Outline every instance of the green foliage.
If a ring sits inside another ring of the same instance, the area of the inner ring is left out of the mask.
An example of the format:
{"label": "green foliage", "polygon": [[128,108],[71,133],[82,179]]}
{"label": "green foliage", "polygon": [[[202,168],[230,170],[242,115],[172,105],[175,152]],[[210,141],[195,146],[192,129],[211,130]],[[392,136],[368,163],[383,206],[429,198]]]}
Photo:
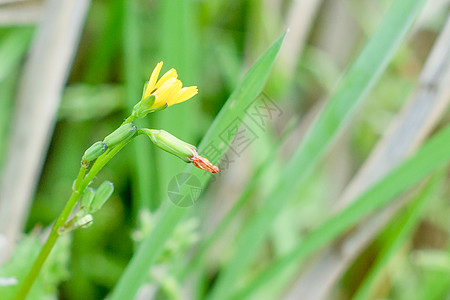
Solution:
{"label": "green foliage", "polygon": [[376,278],[381,276],[381,272],[399,249],[405,242],[406,238],[409,237],[417,226],[421,216],[424,212],[424,208],[428,201],[430,202],[432,196],[435,195],[438,183],[442,181],[443,176],[440,171],[430,180],[419,194],[413,200],[408,209],[401,217],[393,221],[391,225],[385,230],[387,236],[382,248],[376,260],[369,273],[364,280],[353,297],[353,300],[369,299],[369,296],[376,286]]}
{"label": "green foliage", "polygon": [[315,123],[308,132],[303,142],[297,149],[283,173],[279,178],[275,187],[265,201],[260,209],[242,232],[237,243],[237,248],[232,259],[219,278],[216,286],[212,293],[211,299],[223,299],[228,297],[233,288],[237,285],[242,273],[254,257],[276,215],[280,212],[284,205],[290,198],[294,190],[311,171],[316,165],[344,125],[349,122],[352,114],[379,77],[384,69],[423,5],[424,1],[413,2],[409,1],[395,1],[378,28],[344,78],[339,87],[329,101]]}
{"label": "green foliage", "polygon": [[[79,212],[67,220],[63,232],[74,231],[60,238],[30,293],[30,299],[52,299],[57,295],[62,299],[131,299],[141,292],[156,299],[278,299],[304,282],[309,265],[324,263],[320,251],[329,246],[336,249],[346,242],[356,226],[366,226],[364,221],[402,199],[405,203],[384,226],[385,230],[342,268],[335,282],[324,291],[330,299],[441,300],[449,296],[449,207],[446,201],[450,195],[448,173],[450,129],[448,113],[440,120],[432,120],[433,127],[408,158],[340,210],[336,210],[335,203],[364,169],[365,158],[377,151],[380,138],[392,122],[398,122],[398,115],[415,88],[434,98],[436,85],[447,78],[434,78],[430,85],[418,77],[446,17],[446,10],[436,4],[439,11],[414,23],[427,0],[355,1],[324,1],[310,12],[311,22],[302,15],[302,24],[288,21],[293,13],[300,16],[313,1],[269,1],[117,0],[107,1],[93,0],[75,60],[63,94],[48,152],[42,159],[43,168],[25,231],[32,231],[36,224],[52,225],[69,198],[82,155],[88,147],[116,130],[140,100],[142,88],[156,62],[164,61],[164,71],[174,66],[185,86],[197,85],[200,93],[189,101],[133,121],[138,130],[118,132],[106,139],[111,147],[105,150],[99,143],[88,153],[89,171],[97,158],[101,160],[132,131],[133,141],[86,183],[114,182],[114,194],[110,188],[100,200],[92,188],[85,192]],[[0,31],[0,164],[6,157],[11,121],[19,104],[14,98],[36,26],[3,27]],[[0,268],[0,284],[24,279],[43,242],[30,232],[17,245],[13,258]],[[198,148],[198,153],[220,167],[220,173],[212,175],[186,164],[187,145]],[[164,150],[183,157],[184,162],[155,148],[142,133],[142,128],[152,128],[153,132],[169,132],[189,144],[164,136]],[[17,290],[17,285],[0,286],[0,298],[11,299]],[[177,194],[191,206],[182,208],[171,196],[174,183],[181,185]],[[243,130],[253,138],[242,152],[236,151],[236,143],[246,144]],[[92,202],[95,196],[100,205],[109,198],[108,203],[91,216]],[[197,180],[193,186],[184,186],[178,181],[189,176]],[[147,99],[143,106],[150,107],[154,99]],[[176,143],[180,149],[173,150],[169,143]],[[321,271],[325,276],[329,269],[325,266]],[[70,237],[75,243],[71,252]]]}
{"label": "green foliage", "polygon": [[[53,299],[56,295],[58,286],[61,282],[70,278],[70,274],[68,266],[70,259],[71,237],[67,235],[61,238],[49,257],[29,294],[29,298],[38,300]],[[8,262],[0,268],[0,278],[8,278],[17,280],[17,284],[6,286],[0,286],[0,294],[4,300],[13,299],[17,291],[19,283],[23,280],[37,256],[42,245],[40,237],[34,234],[30,234],[22,239],[15,250],[13,257]]]}

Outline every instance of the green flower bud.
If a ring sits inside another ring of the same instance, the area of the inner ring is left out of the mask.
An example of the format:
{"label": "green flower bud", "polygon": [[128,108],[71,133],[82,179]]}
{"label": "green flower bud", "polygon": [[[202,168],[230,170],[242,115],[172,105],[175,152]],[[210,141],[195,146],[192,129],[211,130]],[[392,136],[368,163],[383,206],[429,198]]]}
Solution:
{"label": "green flower bud", "polygon": [[89,211],[91,212],[95,212],[99,210],[110,197],[113,193],[114,189],[114,186],[112,182],[108,181],[104,181],[99,187],[96,192],[94,197],[91,203]]}
{"label": "green flower bud", "polygon": [[142,129],[141,132],[145,133],[151,140],[154,144],[165,151],[170,153],[189,163],[196,153],[196,147],[181,140],[172,135],[166,131],[162,130]]}
{"label": "green flower bud", "polygon": [[89,208],[95,195],[95,192],[93,188],[90,187],[85,190],[85,191],[80,202],[81,209],[88,210],[89,210]]}
{"label": "green flower bud", "polygon": [[107,147],[111,148],[122,142],[127,140],[131,138],[135,135],[137,129],[135,125],[131,123],[128,123],[121,126],[105,138],[103,141],[107,146]]}
{"label": "green flower bud", "polygon": [[82,158],[83,161],[85,162],[89,162],[96,159],[106,151],[108,147],[107,146],[104,142],[100,141],[97,142],[93,144],[93,145],[86,150]]}

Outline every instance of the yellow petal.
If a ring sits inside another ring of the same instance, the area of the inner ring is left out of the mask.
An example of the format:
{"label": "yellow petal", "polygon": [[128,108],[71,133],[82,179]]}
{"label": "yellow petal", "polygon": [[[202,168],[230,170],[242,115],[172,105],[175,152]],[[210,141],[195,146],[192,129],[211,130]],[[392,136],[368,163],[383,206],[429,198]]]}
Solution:
{"label": "yellow petal", "polygon": [[176,81],[173,85],[173,89],[172,89],[170,94],[167,95],[167,98],[166,103],[170,106],[176,103],[173,102],[176,100],[178,94],[182,87],[182,83],[180,80],[176,80]]}
{"label": "yellow petal", "polygon": [[164,105],[168,102],[170,98],[177,94],[179,90],[180,90],[182,85],[181,81],[175,78],[170,78],[160,87],[153,93],[156,95],[156,99],[154,105],[151,107],[159,107]]}
{"label": "yellow petal", "polygon": [[168,71],[159,79],[154,88],[157,89],[161,87],[166,81],[173,78],[177,78],[178,75],[175,69],[173,68],[172,68]]}
{"label": "yellow petal", "polygon": [[150,96],[152,92],[155,88],[155,85],[159,76],[161,70],[163,65],[163,63],[161,60],[155,67],[150,77],[146,90],[144,94],[144,99]]}
{"label": "yellow petal", "polygon": [[171,103],[171,105],[183,102],[191,98],[197,94],[198,93],[198,89],[197,86],[191,86],[189,87],[185,87],[180,90],[177,94],[175,98]]}

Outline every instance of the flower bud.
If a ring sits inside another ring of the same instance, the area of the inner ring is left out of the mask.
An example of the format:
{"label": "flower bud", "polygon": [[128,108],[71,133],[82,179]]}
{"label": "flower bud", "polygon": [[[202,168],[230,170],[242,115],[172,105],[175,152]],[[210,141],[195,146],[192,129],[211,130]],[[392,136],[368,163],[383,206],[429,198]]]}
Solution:
{"label": "flower bud", "polygon": [[136,132],[137,129],[135,125],[131,123],[128,123],[121,126],[105,138],[103,142],[105,143],[107,147],[111,148],[122,142],[127,140],[133,137]]}
{"label": "flower bud", "polygon": [[166,131],[162,130],[142,129],[142,130],[151,140],[154,144],[165,151],[170,153],[178,157],[186,162],[191,162],[190,158],[194,156],[194,151],[196,151],[196,147],[181,140],[180,140]]}
{"label": "flower bud", "polygon": [[89,210],[89,208],[91,204],[95,194],[94,188],[88,187],[84,192],[84,193],[81,199],[80,204],[81,209],[85,210]]}
{"label": "flower bud", "polygon": [[179,139],[167,132],[163,130],[156,130],[150,129],[144,128],[146,129],[140,129],[138,133],[143,133],[147,135],[155,145],[167,152],[168,152],[180,158],[188,163],[193,163],[196,167],[211,173],[215,173],[219,172],[219,168],[211,163],[205,158],[198,155],[196,147],[183,141]]}
{"label": "flower bud", "polygon": [[100,141],[99,141],[95,143],[90,147],[86,150],[82,158],[82,161],[87,162],[94,160],[104,153],[107,149],[108,148],[106,144],[104,142]]}
{"label": "flower bud", "polygon": [[104,181],[99,187],[96,192],[94,197],[91,203],[89,211],[91,212],[95,212],[99,210],[110,197],[112,194],[114,190],[114,186],[112,182],[108,181]]}

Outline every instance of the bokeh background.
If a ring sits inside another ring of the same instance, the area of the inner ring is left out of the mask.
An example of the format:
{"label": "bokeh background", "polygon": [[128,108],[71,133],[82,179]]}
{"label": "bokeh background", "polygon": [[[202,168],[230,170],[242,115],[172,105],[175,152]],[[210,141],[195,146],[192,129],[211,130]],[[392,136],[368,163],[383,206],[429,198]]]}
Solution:
{"label": "bokeh background", "polygon": [[[185,218],[179,223],[163,253],[150,271],[138,299],[205,299],[231,258],[237,238],[286,168],[286,164],[323,107],[382,20],[393,1],[355,0],[253,0],[237,1],[165,0],[68,0],[26,1],[2,0],[0,6],[0,166],[2,173],[0,207],[1,259],[4,264],[3,277],[21,268],[19,261],[39,250],[39,240],[61,211],[69,196],[84,150],[117,128],[140,98],[143,84],[158,61],[164,61],[163,71],[175,67],[184,85],[198,85],[199,93],[195,98],[136,122],[137,126],[164,129],[186,142],[197,145],[243,76],[274,41],[287,31],[286,36],[263,91],[255,101],[269,105],[273,110],[262,109],[265,126],[251,128],[241,152],[229,150],[219,165],[221,172],[213,177],[205,191],[194,195]],[[423,102],[439,97],[431,113],[417,105],[415,113],[428,115],[420,137],[405,146],[400,138],[387,150],[408,148],[404,156],[410,155],[429,135],[448,124],[450,36],[443,33],[449,15],[450,1],[429,0],[383,73],[345,128],[334,141],[326,156],[296,191],[275,219],[257,256],[238,282],[243,287],[275,259],[288,251],[353,198],[370,183],[358,177],[371,156],[380,144],[392,124],[401,122],[401,112],[424,90],[439,90],[439,96],[425,94]],[[450,299],[450,213],[448,168],[443,166],[431,191],[426,192],[430,179],[416,184],[392,203],[377,222],[369,222],[379,211],[359,222],[361,235],[354,235],[355,227],[314,253],[300,266],[292,265],[290,275],[275,279],[254,297],[261,299],[351,299],[367,279],[371,288],[361,299]],[[107,179],[115,184],[115,193],[102,210],[96,213],[93,227],[78,230],[61,241],[43,280],[37,298],[56,294],[61,299],[102,299],[113,289],[143,237],[158,224],[155,219],[173,187],[173,179],[185,169],[184,162],[154,147],[145,137],[139,137],[110,162],[95,179],[94,186]],[[433,59],[440,61],[439,77],[429,80],[423,66]],[[430,56],[440,33],[443,37],[443,51]],[[201,267],[195,268],[190,264],[199,254],[203,255]],[[417,130],[406,123],[405,132]],[[244,122],[251,123],[250,112]],[[16,261],[8,261],[13,253]]]}

